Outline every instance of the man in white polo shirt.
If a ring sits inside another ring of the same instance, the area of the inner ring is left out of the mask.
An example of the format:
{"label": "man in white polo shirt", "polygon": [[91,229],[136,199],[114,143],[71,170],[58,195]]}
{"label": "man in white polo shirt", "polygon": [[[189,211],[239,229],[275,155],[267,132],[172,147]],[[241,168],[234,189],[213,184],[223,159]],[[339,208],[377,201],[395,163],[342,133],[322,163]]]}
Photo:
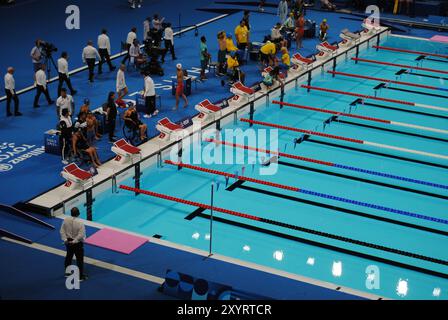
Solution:
{"label": "man in white polo shirt", "polygon": [[122,64],[125,64],[128,59],[130,58],[129,51],[135,39],[137,39],[137,33],[136,35],[137,29],[136,27],[133,27],[129,33],[128,32],[126,43],[127,53],[125,57],[122,62]]}
{"label": "man in white polo shirt", "polygon": [[67,90],[63,87],[61,90],[61,96],[57,99],[56,104],[56,108],[57,116],[58,120],[61,116],[62,112],[62,110],[66,109],[70,110],[69,111],[70,116],[74,114],[74,100],[72,96],[67,94]]}
{"label": "man in white polo shirt", "polygon": [[142,75],[144,76],[144,94],[145,100],[146,114],[143,116],[146,118],[150,118],[157,115],[159,111],[156,108],[156,98],[155,87],[153,79],[149,76],[150,75],[142,71]]}
{"label": "man in white polo shirt", "polygon": [[83,50],[82,56],[83,62],[87,64],[88,65],[89,73],[89,81],[92,83],[94,80],[94,71],[95,67],[96,59],[101,59],[101,58],[97,50],[93,45],[93,41],[89,40],[91,41],[88,41],[87,45]]}
{"label": "man in white polo shirt", "polygon": [[69,76],[68,57],[68,56],[67,52],[62,52],[61,56],[62,57],[58,59],[57,64],[59,76],[59,80],[58,89],[57,95],[60,96],[62,87],[64,82],[66,83],[72,95],[76,95],[77,91],[73,89]]}
{"label": "man in white polo shirt", "polygon": [[170,51],[172,58],[172,60],[176,60],[176,58],[174,48],[174,34],[171,23],[168,23],[167,26],[164,31],[165,48]]}
{"label": "man in white polo shirt", "polygon": [[116,89],[118,96],[118,100],[121,100],[123,97],[127,95],[128,91],[128,90],[125,78],[125,74],[126,66],[123,64],[122,64],[119,69],[117,73],[116,84]]}
{"label": "man in white polo shirt", "polygon": [[13,115],[10,110],[11,100],[15,101],[14,102],[14,114],[15,116],[19,116],[23,115],[19,112],[19,100],[15,91],[15,80],[13,76],[14,72],[15,71],[13,67],[8,67],[7,72],[4,77],[5,92],[7,100],[7,105],[6,109],[7,113],[7,117],[9,117]]}
{"label": "man in white polo shirt", "polygon": [[116,67],[112,65],[110,57],[111,51],[110,44],[110,40],[107,34],[107,30],[103,28],[101,35],[99,35],[98,40],[98,46],[99,54],[101,58],[98,69],[98,74],[102,74],[102,66],[106,61],[108,65],[110,70],[111,71],[115,71]]}
{"label": "man in white polo shirt", "polygon": [[54,102],[50,97],[48,90],[47,83],[47,76],[45,71],[47,66],[43,65],[42,64],[41,69],[40,69],[36,72],[35,76],[36,88],[36,95],[34,99],[34,105],[33,103],[34,108],[39,108],[39,103],[38,105],[39,99],[41,94],[44,93],[45,96],[49,105],[55,104],[54,103]]}

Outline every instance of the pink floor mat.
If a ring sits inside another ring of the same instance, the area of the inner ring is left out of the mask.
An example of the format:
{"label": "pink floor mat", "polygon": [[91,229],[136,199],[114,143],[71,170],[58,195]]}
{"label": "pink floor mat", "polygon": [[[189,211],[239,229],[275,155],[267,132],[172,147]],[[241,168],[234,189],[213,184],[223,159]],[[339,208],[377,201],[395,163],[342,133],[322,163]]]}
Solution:
{"label": "pink floor mat", "polygon": [[441,42],[448,43],[448,36],[436,35],[429,39],[432,41]]}
{"label": "pink floor mat", "polygon": [[95,233],[91,236],[87,238],[85,242],[92,245],[104,248],[125,254],[129,254],[147,242],[149,240],[146,238],[140,237],[117,231],[105,228]]}

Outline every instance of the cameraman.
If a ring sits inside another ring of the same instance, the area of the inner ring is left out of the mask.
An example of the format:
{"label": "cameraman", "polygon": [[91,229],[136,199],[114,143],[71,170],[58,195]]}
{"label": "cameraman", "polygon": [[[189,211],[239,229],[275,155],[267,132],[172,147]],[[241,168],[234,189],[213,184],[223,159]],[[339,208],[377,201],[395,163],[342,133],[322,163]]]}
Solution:
{"label": "cameraman", "polygon": [[35,45],[31,51],[30,55],[32,59],[34,73],[41,69],[41,66],[43,62],[43,59],[44,55],[42,49],[42,44],[43,46],[42,40],[38,39],[37,41],[36,39]]}
{"label": "cameraman", "polygon": [[69,79],[68,62],[68,56],[67,52],[62,52],[61,56],[62,57],[58,59],[57,64],[59,77],[58,92],[57,91],[58,98],[61,94],[61,89],[63,85],[64,81],[66,83],[71,93],[71,95],[76,95],[77,91],[73,89],[70,78]]}

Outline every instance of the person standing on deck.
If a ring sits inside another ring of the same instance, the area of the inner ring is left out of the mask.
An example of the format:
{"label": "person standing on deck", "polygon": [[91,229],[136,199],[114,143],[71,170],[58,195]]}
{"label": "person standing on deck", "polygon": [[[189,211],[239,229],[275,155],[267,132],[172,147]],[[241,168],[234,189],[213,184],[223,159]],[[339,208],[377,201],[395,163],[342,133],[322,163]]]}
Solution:
{"label": "person standing on deck", "polygon": [[288,16],[288,4],[286,0],[281,0],[279,3],[278,7],[277,14],[282,25],[285,22]]}
{"label": "person standing on deck", "polygon": [[76,260],[79,271],[79,281],[87,280],[87,277],[84,272],[84,246],[83,244],[86,237],[85,228],[84,224],[78,219],[80,215],[79,209],[75,207],[71,209],[71,217],[66,217],[61,227],[60,232],[61,238],[64,243],[66,247],[67,251],[64,264],[65,264],[65,276],[70,276],[71,274],[67,272],[67,267],[72,264],[73,256],[76,256]]}
{"label": "person standing on deck", "polygon": [[188,101],[184,92],[184,87],[183,83],[184,79],[184,72],[181,64],[177,64],[176,66],[176,70],[177,84],[175,95],[176,99],[176,105],[173,111],[177,111],[180,97],[184,98],[184,107],[185,109],[188,105]]}

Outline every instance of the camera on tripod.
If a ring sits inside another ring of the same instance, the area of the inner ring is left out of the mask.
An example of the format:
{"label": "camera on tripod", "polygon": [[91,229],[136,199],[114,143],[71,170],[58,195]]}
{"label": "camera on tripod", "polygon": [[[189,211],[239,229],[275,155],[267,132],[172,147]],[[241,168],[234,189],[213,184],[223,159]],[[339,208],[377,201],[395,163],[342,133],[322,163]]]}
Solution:
{"label": "camera on tripod", "polygon": [[51,56],[53,53],[58,51],[58,48],[52,43],[43,41],[41,42],[42,50],[43,52],[46,57],[51,57]]}
{"label": "camera on tripod", "polygon": [[164,75],[164,71],[159,60],[160,57],[162,57],[162,61],[164,61],[164,58],[167,52],[167,49],[159,47],[155,45],[155,40],[150,37],[144,42],[144,48],[145,52],[149,58],[148,64],[144,67],[144,71],[148,72],[148,73],[162,76]]}

